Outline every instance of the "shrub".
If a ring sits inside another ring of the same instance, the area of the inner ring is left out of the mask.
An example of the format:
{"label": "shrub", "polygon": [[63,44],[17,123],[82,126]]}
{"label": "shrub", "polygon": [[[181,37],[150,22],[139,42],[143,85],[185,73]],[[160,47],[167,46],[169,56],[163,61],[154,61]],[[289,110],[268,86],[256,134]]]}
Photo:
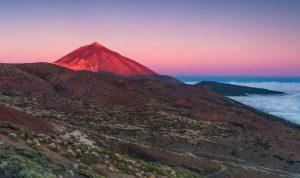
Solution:
{"label": "shrub", "polygon": [[135,173],[132,169],[130,169],[126,163],[121,160],[119,160],[115,163],[117,164],[115,165],[117,169],[118,169],[125,173],[130,174],[131,174],[131,175]]}
{"label": "shrub", "polygon": [[141,169],[142,169],[146,172],[154,172],[161,175],[166,176],[171,174],[173,170],[168,167],[164,166],[159,163],[156,163],[146,162],[142,160],[139,160],[138,162],[141,167]]}
{"label": "shrub", "polygon": [[255,144],[260,146],[265,149],[269,149],[271,146],[271,145],[268,141],[268,140],[262,137],[258,137],[256,138],[255,139]]}
{"label": "shrub", "polygon": [[43,166],[47,166],[48,164],[52,162],[50,158],[50,157],[46,156],[48,155],[42,154],[42,153],[35,150],[31,150],[26,148],[20,148],[16,150],[17,152],[18,153],[22,155],[31,159],[32,159],[37,162]]}
{"label": "shrub", "polygon": [[187,178],[185,177],[192,178],[199,178],[203,177],[201,176],[195,172],[182,168],[176,168],[174,169],[176,173],[176,177],[181,178]]}
{"label": "shrub", "polygon": [[91,178],[94,176],[92,172],[88,170],[84,169],[82,169],[79,171],[79,175],[80,174],[86,177]]}
{"label": "shrub", "polygon": [[88,165],[90,165],[96,163],[98,160],[98,158],[93,156],[94,155],[87,154],[85,154],[81,156],[80,159],[82,162]]}
{"label": "shrub", "polygon": [[30,178],[34,177],[35,178],[53,178],[57,177],[53,174],[49,172],[44,170],[37,164],[30,160],[26,160],[21,157],[10,151],[5,151],[1,150],[0,153],[0,160],[1,158],[0,167],[0,172],[2,172],[4,177],[15,177]]}

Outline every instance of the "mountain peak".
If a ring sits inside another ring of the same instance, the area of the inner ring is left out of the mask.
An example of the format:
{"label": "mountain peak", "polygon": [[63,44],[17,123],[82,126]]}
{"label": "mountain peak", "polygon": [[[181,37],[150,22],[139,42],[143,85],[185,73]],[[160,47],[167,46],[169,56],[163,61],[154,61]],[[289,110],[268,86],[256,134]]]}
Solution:
{"label": "mountain peak", "polygon": [[89,45],[90,46],[102,47],[102,45],[101,44],[97,42],[94,42]]}
{"label": "mountain peak", "polygon": [[54,64],[67,68],[74,70],[86,70],[96,72],[100,71],[104,71],[114,73],[121,75],[131,76],[144,75],[152,75],[156,74],[155,72],[133,60],[123,56],[113,51],[108,49],[100,44],[96,42],[92,43],[92,44],[81,47],[74,51],[54,62]]}

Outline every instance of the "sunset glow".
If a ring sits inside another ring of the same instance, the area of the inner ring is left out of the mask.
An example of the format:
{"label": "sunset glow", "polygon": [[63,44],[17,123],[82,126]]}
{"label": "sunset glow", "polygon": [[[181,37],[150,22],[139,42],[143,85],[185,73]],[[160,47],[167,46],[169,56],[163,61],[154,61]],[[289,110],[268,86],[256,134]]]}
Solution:
{"label": "sunset glow", "polygon": [[135,1],[131,0],[115,1],[73,1],[69,3],[65,1],[51,1],[45,2],[33,1],[0,1],[0,63],[52,62],[72,51],[78,47],[96,41],[125,56],[135,60],[159,73],[175,75],[251,75],[300,76],[300,1],[286,0],[258,1],[219,1],[218,5],[205,1]]}

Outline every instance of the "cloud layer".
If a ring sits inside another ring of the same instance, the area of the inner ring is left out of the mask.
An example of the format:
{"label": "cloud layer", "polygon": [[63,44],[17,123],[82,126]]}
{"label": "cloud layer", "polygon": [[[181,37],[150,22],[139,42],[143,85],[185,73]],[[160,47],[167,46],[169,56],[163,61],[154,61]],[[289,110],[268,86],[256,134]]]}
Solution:
{"label": "cloud layer", "polygon": [[245,104],[261,110],[270,114],[275,115],[295,123],[300,124],[300,83],[283,83],[277,82],[247,83],[243,83],[229,82],[235,84],[246,86],[256,87],[269,89],[278,91],[282,91],[288,93],[287,95],[278,95],[280,96],[272,95],[268,96],[264,95],[265,96],[259,95],[253,95],[238,97],[229,97]]}

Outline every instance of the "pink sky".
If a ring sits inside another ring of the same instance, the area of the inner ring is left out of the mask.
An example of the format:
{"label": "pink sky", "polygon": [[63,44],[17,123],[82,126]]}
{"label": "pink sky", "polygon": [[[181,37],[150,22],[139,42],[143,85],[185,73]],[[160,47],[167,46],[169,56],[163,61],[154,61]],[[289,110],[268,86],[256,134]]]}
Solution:
{"label": "pink sky", "polygon": [[[120,9],[112,9],[112,15],[107,15],[99,9],[95,9],[91,6],[80,8],[75,5],[71,6],[73,14],[65,11],[54,4],[50,4],[46,7],[36,3],[34,7],[23,4],[18,6],[9,4],[0,5],[0,17],[1,21],[0,36],[0,62],[6,63],[41,62],[52,62],[79,47],[96,41],[109,48],[141,63],[161,74],[182,75],[275,75],[300,76],[300,23],[295,23],[300,17],[297,9],[293,9],[292,5],[283,10],[276,6],[265,9],[260,9],[256,7],[248,8],[242,4],[237,7],[228,7],[218,11],[214,5],[206,4],[208,9],[195,9],[191,6],[184,5],[178,12],[173,4],[168,10],[168,3],[165,8],[158,8],[153,4],[146,9],[137,10],[136,14],[125,9],[139,8],[139,5],[116,6]],[[230,8],[240,8],[234,11]]]}

